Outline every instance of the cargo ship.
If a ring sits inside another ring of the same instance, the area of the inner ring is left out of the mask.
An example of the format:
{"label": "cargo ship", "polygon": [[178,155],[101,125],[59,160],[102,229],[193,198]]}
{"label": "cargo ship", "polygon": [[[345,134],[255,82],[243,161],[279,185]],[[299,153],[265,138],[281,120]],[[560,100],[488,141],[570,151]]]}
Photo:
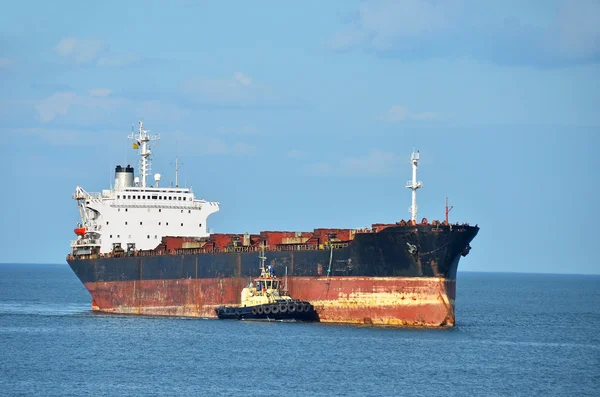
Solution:
{"label": "cargo ship", "polygon": [[311,231],[271,231],[228,233],[212,233],[207,227],[208,216],[220,210],[219,203],[196,198],[192,188],[179,188],[177,170],[175,186],[161,187],[159,173],[153,176],[154,184],[148,184],[151,167],[151,142],[161,137],[149,134],[140,121],[136,132],[128,136],[139,156],[139,176],[135,176],[132,165],[116,166],[114,185],[100,193],[89,193],[78,185],[73,196],[77,203],[81,220],[74,230],[75,236],[66,261],[92,296],[92,310],[108,313],[216,318],[216,307],[240,304],[240,292],[256,274],[258,253],[264,248],[270,266],[278,277],[283,277],[290,296],[312,304],[321,322],[400,326],[453,327],[455,323],[456,276],[459,260],[468,254],[480,227],[462,223],[448,223],[448,205],[444,221],[417,220],[416,192],[423,184],[417,180],[418,151],[411,154],[412,178],[405,186],[412,191],[411,219],[388,223],[376,223],[364,228],[316,228]]}

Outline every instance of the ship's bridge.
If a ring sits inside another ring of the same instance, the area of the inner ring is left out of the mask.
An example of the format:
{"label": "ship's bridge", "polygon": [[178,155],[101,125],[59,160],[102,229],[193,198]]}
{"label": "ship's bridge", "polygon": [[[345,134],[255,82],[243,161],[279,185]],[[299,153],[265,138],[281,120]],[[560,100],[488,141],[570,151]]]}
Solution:
{"label": "ship's bridge", "polygon": [[[154,174],[154,186],[146,184],[150,169],[150,151],[148,143],[153,140],[142,127],[141,121],[138,136],[130,136],[134,141],[134,149],[139,149],[140,159],[140,176],[136,177],[132,165],[116,166],[114,185],[101,193],[88,193],[78,186],[73,198],[78,201],[83,228],[88,234],[80,236],[79,240],[94,238],[94,245],[100,245],[100,253],[108,253],[116,246],[131,246],[138,250],[155,249],[164,236],[205,237],[209,235],[206,222],[209,215],[219,211],[219,203],[196,199],[191,188],[178,186],[178,176],[176,171],[175,186],[159,187],[161,174]],[[72,246],[82,245],[77,240]]]}

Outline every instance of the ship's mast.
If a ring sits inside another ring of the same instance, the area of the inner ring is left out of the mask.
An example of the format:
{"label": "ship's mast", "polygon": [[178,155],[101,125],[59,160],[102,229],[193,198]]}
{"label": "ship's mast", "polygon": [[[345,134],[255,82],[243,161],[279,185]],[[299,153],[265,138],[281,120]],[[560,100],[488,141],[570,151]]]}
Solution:
{"label": "ship's mast", "polygon": [[413,148],[413,152],[411,157],[412,167],[412,181],[407,182],[406,187],[412,189],[412,204],[410,208],[409,207],[409,212],[411,212],[411,219],[416,222],[417,218],[417,214],[416,193],[417,189],[422,188],[422,183],[419,181],[417,181],[417,170],[419,158],[419,151],[415,152]]}
{"label": "ship's mast", "polygon": [[259,247],[261,248],[259,257],[260,261],[260,266],[261,274],[264,273],[265,270],[264,265],[265,260],[267,259],[264,254],[264,243]]}
{"label": "ship's mast", "polygon": [[449,206],[448,203],[448,197],[446,197],[445,215],[445,220],[448,225],[449,221],[449,213],[453,206]]}
{"label": "ship's mast", "polygon": [[179,168],[178,161],[178,157],[176,157],[175,166],[175,176],[176,178],[175,183],[175,187],[178,188],[178,172]]}
{"label": "ship's mast", "polygon": [[160,139],[159,135],[151,136],[148,134],[150,130],[143,130],[143,123],[140,119],[139,124],[139,129],[137,137],[133,133],[127,138],[134,140],[133,144],[135,149],[139,149],[140,161],[141,187],[146,187],[146,177],[150,174],[151,168],[151,161],[150,159],[151,151],[149,147],[149,142],[154,141]]}

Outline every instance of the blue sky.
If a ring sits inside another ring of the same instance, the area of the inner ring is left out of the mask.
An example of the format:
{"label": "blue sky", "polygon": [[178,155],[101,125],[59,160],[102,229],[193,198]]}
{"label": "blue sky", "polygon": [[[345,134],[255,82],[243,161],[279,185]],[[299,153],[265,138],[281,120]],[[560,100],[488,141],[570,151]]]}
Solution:
{"label": "blue sky", "polygon": [[127,135],[140,118],[161,138],[155,150],[153,172],[161,172],[166,183],[174,179],[174,156],[183,162],[179,176],[199,197],[222,203],[220,212],[211,216],[208,223],[215,232],[257,232],[261,230],[311,230],[317,227],[357,227],[409,218],[410,191],[403,186],[411,178],[409,159],[413,146],[421,151],[419,178],[425,185],[418,193],[419,217],[443,219],[446,195],[454,206],[450,218],[482,226],[469,256],[462,261],[459,270],[571,273],[600,273],[600,267],[594,247],[598,239],[600,168],[597,152],[600,145],[600,1],[415,1],[365,2],[361,1],[295,2],[138,1],[124,2],[13,2],[4,6],[0,19],[0,174],[3,182],[0,262],[63,263],[79,215],[72,194],[77,184],[92,192],[108,188],[116,164],[136,163]]}

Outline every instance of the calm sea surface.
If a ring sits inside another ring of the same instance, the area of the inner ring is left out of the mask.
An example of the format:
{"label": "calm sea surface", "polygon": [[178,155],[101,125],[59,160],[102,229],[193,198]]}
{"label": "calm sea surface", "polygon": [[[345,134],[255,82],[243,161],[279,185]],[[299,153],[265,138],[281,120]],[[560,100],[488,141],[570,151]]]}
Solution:
{"label": "calm sea surface", "polygon": [[220,395],[347,396],[592,396],[600,396],[600,276],[458,273],[457,327],[447,330],[397,329],[317,324],[240,322],[196,319],[139,317],[95,314],[90,311],[91,297],[66,265],[0,265],[0,395],[65,396]]}

